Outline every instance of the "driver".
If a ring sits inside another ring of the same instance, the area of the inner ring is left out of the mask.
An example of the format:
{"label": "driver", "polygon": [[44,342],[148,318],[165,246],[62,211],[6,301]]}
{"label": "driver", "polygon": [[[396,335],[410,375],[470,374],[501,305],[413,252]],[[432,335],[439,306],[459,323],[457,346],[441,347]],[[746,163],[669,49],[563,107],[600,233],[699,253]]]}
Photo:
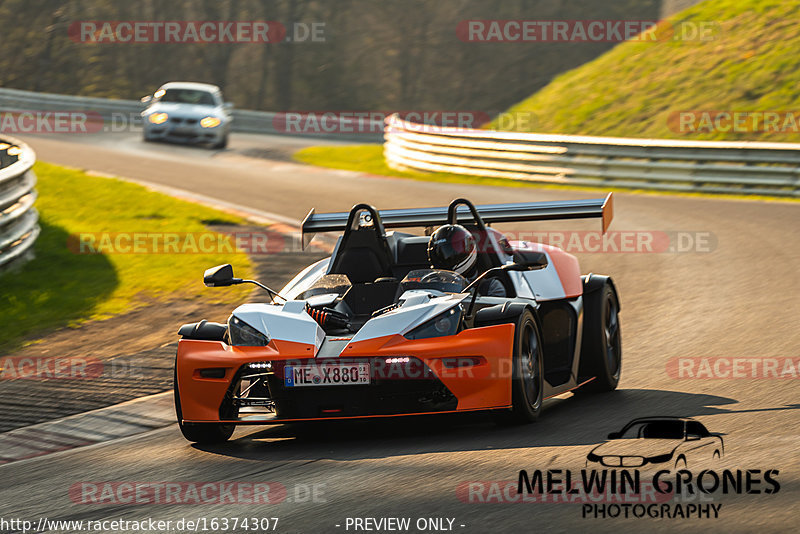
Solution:
{"label": "driver", "polygon": [[[474,237],[467,229],[460,225],[447,224],[440,227],[431,235],[428,247],[428,258],[433,268],[454,271],[463,276],[470,282],[474,281],[478,276],[477,247]],[[479,284],[478,293],[485,296],[506,297],[505,286],[496,278],[489,278],[484,280]]]}

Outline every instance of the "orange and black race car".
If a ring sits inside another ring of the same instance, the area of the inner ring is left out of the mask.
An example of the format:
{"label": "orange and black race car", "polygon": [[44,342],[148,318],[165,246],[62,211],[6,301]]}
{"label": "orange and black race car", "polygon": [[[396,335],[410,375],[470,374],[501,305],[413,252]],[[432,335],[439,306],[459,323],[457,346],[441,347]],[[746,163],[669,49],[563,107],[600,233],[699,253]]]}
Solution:
{"label": "orange and black race car", "polygon": [[[217,266],[205,272],[204,283],[211,287],[253,282],[269,292],[273,303],[247,303],[235,309],[225,325],[204,321],[181,326],[175,369],[175,404],[182,435],[194,442],[227,441],[236,425],[493,410],[501,418],[522,422],[536,420],[545,399],[570,391],[608,391],[616,388],[621,371],[620,305],[615,287],[609,276],[581,275],[576,258],[558,248],[541,244],[508,240],[489,225],[498,223],[598,217],[605,233],[613,215],[611,194],[601,199],[474,206],[466,199],[455,199],[448,207],[378,210],[367,204],[355,205],[350,212],[322,214],[311,211],[302,224],[304,244],[320,232],[343,232],[331,256],[305,268],[278,293],[255,281],[235,279],[230,265]],[[392,231],[385,228],[433,228],[442,225],[467,231],[465,260],[451,270],[432,267],[431,250],[441,239]]]}

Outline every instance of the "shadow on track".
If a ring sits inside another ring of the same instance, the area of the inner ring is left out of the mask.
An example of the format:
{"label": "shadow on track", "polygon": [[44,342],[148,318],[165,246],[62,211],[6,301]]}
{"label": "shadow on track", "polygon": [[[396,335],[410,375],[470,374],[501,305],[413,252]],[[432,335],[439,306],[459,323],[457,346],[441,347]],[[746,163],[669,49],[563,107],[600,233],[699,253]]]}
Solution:
{"label": "shadow on track", "polygon": [[351,460],[446,452],[584,445],[602,442],[608,432],[636,417],[663,415],[690,417],[728,413],[728,409],[719,406],[737,404],[735,399],[711,395],[644,389],[631,389],[596,395],[551,400],[546,403],[543,415],[536,424],[508,427],[496,426],[490,414],[464,414],[350,421],[338,421],[273,426],[244,436],[222,445],[206,446],[194,445],[197,449],[229,457],[256,460],[316,460],[322,458],[337,460]]}

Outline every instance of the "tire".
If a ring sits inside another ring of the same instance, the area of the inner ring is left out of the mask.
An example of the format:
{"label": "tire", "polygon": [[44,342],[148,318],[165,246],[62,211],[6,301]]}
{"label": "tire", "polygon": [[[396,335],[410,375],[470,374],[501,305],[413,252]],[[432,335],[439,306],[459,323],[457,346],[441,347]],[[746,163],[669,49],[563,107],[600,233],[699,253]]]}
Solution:
{"label": "tire", "polygon": [[206,444],[221,443],[227,441],[232,435],[235,429],[235,425],[231,424],[213,423],[183,423],[182,416],[180,396],[177,383],[177,361],[176,363],[173,385],[175,410],[178,424],[182,434],[188,441],[201,444]]}
{"label": "tire", "polygon": [[600,392],[616,390],[620,377],[622,364],[622,352],[618,297],[612,284],[606,281],[600,289],[584,295],[584,322],[579,371],[580,381],[596,378],[581,388],[575,392]]}
{"label": "tire", "polygon": [[541,413],[543,397],[543,362],[541,338],[538,325],[533,314],[528,309],[518,317],[515,330],[514,350],[512,364],[512,410],[501,414],[500,422],[505,423],[520,424],[534,422]]}

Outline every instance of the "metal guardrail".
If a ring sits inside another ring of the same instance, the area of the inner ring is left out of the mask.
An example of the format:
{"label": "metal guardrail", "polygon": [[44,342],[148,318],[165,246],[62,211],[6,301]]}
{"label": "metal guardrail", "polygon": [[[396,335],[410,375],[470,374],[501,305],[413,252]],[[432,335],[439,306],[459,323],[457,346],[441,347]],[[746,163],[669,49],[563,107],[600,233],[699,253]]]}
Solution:
{"label": "metal guardrail", "polygon": [[[95,116],[99,116],[113,126],[122,121],[126,124],[141,125],[140,113],[144,108],[143,104],[136,100],[111,99],[37,92],[5,88],[0,88],[0,111],[69,111],[90,112]],[[383,138],[383,122],[370,121],[369,128],[356,125],[354,121],[344,118],[338,119],[338,127],[327,133],[323,130],[318,132],[296,133],[286,128],[286,113],[233,109],[232,131],[236,132],[300,136],[369,142],[380,142]]]}
{"label": "metal guardrail", "polygon": [[394,169],[450,173],[548,183],[603,187],[614,186],[627,188],[800,197],[800,144],[784,143],[693,141],[555,135],[441,127],[407,122],[394,115],[386,119],[384,154],[388,165]]}
{"label": "metal guardrail", "polygon": [[3,136],[0,140],[0,270],[29,256],[32,247],[40,231],[38,224],[38,214],[33,205],[37,195],[34,189],[36,178],[31,168],[35,160],[35,153],[29,146],[17,140]]}

